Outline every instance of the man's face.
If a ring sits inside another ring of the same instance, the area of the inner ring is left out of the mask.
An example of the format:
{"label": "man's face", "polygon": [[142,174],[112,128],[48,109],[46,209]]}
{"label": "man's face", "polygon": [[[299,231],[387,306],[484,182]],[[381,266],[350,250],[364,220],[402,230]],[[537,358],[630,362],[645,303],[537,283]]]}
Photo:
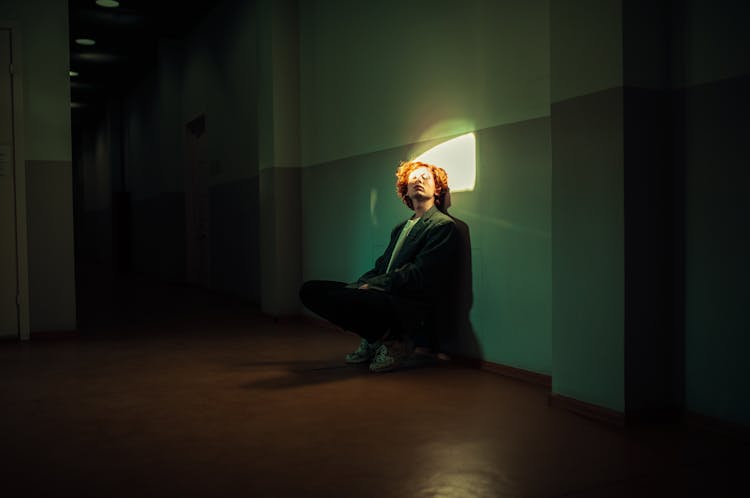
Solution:
{"label": "man's face", "polygon": [[423,200],[433,198],[435,194],[435,182],[431,170],[426,167],[420,167],[411,172],[408,179],[407,190],[407,195],[412,201],[417,200]]}

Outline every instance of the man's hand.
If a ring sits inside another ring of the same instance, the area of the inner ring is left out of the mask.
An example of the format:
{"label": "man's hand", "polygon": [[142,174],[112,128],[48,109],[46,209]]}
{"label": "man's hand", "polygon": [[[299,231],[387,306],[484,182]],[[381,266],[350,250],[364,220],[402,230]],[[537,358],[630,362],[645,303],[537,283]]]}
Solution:
{"label": "man's hand", "polygon": [[367,283],[365,283],[358,287],[358,289],[362,290],[366,290],[370,288],[369,287]]}

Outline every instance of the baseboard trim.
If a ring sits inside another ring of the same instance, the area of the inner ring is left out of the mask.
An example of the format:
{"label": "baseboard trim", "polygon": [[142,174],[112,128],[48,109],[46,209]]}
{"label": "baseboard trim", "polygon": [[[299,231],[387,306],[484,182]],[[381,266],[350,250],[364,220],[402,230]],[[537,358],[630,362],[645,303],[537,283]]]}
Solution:
{"label": "baseboard trim", "polygon": [[746,442],[750,442],[750,427],[736,423],[708,416],[694,412],[687,411],[684,416],[684,424],[688,429],[693,430],[706,431],[726,436]]}
{"label": "baseboard trim", "polygon": [[[485,371],[526,382],[535,385],[551,389],[552,380],[551,376],[523,369],[492,362],[480,359],[446,353],[445,355],[449,360],[455,364],[472,368],[476,368]],[[323,328],[330,329],[341,330],[340,328],[325,320],[313,316],[305,315],[299,315],[297,318],[306,323]]]}
{"label": "baseboard trim", "polygon": [[73,330],[55,330],[33,331],[30,332],[30,340],[52,340],[65,339],[80,338],[81,335],[79,330],[75,329]]}
{"label": "baseboard trim", "polygon": [[555,393],[549,393],[548,402],[550,406],[562,408],[577,414],[583,417],[610,425],[619,428],[625,428],[626,424],[625,415],[620,412]]}
{"label": "baseboard trim", "polygon": [[452,355],[448,354],[451,360],[459,364],[496,374],[522,381],[531,384],[543,387],[551,390],[552,380],[551,376],[515,367],[474,358]]}
{"label": "baseboard trim", "polygon": [[[521,381],[530,384],[543,387],[550,391],[552,386],[552,376],[510,366],[470,357],[458,355],[446,354],[448,361],[458,365],[477,369]],[[625,428],[625,417],[623,413],[581,401],[573,398],[550,392],[548,398],[548,405],[565,409],[586,418],[619,428]],[[342,330],[326,321],[312,316],[302,315],[298,317],[303,321],[312,325],[324,328]]]}

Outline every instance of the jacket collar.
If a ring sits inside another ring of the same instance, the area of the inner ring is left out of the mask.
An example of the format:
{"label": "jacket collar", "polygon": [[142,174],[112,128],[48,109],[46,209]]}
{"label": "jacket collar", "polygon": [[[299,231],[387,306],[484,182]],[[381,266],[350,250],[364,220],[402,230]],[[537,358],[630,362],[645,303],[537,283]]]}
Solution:
{"label": "jacket collar", "polygon": [[405,243],[415,238],[426,228],[426,224],[431,217],[438,211],[437,206],[433,206],[423,214],[414,226],[407,236]]}
{"label": "jacket collar", "polygon": [[417,225],[419,225],[423,222],[426,222],[431,217],[438,211],[437,205],[433,205],[430,209],[425,212],[420,219]]}

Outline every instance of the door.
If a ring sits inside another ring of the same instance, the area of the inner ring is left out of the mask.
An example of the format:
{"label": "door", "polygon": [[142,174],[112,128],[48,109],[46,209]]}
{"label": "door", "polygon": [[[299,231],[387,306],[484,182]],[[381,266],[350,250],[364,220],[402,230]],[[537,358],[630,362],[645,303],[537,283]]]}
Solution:
{"label": "door", "polygon": [[18,231],[16,209],[16,188],[13,133],[13,91],[11,69],[11,30],[0,28],[0,337],[10,337],[17,338],[19,334],[19,304]]}

